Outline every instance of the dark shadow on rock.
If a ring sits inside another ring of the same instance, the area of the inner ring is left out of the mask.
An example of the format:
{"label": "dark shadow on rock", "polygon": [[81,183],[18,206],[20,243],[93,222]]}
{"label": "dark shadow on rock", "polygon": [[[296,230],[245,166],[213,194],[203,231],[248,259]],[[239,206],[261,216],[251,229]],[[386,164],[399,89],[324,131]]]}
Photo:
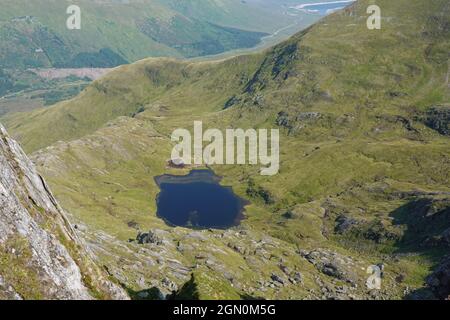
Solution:
{"label": "dark shadow on rock", "polygon": [[450,199],[437,199],[429,197],[414,199],[392,212],[390,216],[394,218],[393,225],[401,225],[406,227],[402,237],[397,243],[399,253],[400,252],[422,251],[424,249],[429,249],[450,248],[450,241],[446,237],[447,232],[450,228]]}
{"label": "dark shadow on rock", "polygon": [[198,300],[200,299],[197,285],[196,281],[195,276],[196,275],[192,274],[191,279],[186,283],[176,292],[167,298],[169,300]]}
{"label": "dark shadow on rock", "polygon": [[406,227],[401,238],[396,244],[398,254],[419,253],[425,255],[434,264],[433,271],[426,279],[426,286],[413,291],[406,296],[406,299],[424,300],[437,299],[447,299],[450,295],[450,258],[445,256],[449,253],[450,245],[450,198],[420,197],[412,199],[404,205],[392,212],[390,216],[394,218],[393,224]]}
{"label": "dark shadow on rock", "polygon": [[405,300],[437,300],[437,297],[436,297],[431,289],[427,287],[423,287],[425,288],[420,288],[411,292],[405,296]]}
{"label": "dark shadow on rock", "polygon": [[240,295],[240,296],[242,300],[248,300],[253,301],[251,300],[260,301],[266,300],[266,299],[262,297],[258,297],[252,296],[248,294],[244,294],[246,293]]}

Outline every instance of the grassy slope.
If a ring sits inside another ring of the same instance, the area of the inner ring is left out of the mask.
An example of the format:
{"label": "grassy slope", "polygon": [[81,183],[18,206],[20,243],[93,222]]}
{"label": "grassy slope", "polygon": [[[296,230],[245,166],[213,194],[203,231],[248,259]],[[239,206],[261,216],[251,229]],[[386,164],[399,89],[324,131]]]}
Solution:
{"label": "grassy slope", "polygon": [[[173,50],[150,39],[136,30],[132,17],[149,15],[156,12],[163,21],[169,19],[174,13],[160,5],[149,2],[143,7],[132,5],[125,7],[119,4],[113,5],[99,5],[95,2],[89,1],[83,1],[79,2],[83,15],[82,31],[70,31],[65,27],[67,16],[65,12],[67,7],[66,3],[58,1],[39,0],[34,2],[24,1],[8,1],[4,3],[1,15],[2,20],[8,20],[14,17],[19,17],[29,15],[36,17],[38,24],[42,24],[52,34],[56,35],[63,42],[62,46],[54,42],[46,42],[42,44],[46,50],[51,51],[63,50],[70,56],[65,56],[66,61],[72,54],[83,52],[96,52],[103,48],[109,48],[130,62],[143,57],[152,52],[156,55],[174,55]],[[2,41],[10,41],[11,37],[5,34]],[[18,46],[14,45],[16,51]]]}
{"label": "grassy slope", "polygon": [[[282,242],[286,250],[323,246],[332,248],[371,263],[383,260],[387,265],[388,278],[393,279],[399,274],[407,274],[403,285],[389,283],[391,292],[384,292],[389,297],[400,297],[405,286],[420,287],[426,274],[442,253],[438,250],[422,250],[416,246],[405,248],[401,241],[385,239],[381,242],[350,234],[342,236],[334,233],[334,219],[341,213],[361,220],[364,229],[380,221],[385,233],[402,235],[408,225],[395,223],[396,213],[410,199],[396,196],[400,191],[449,192],[449,140],[412,119],[432,105],[449,102],[449,91],[445,81],[448,68],[448,30],[440,27],[448,21],[448,1],[425,2],[426,1],[375,1],[381,6],[386,17],[381,31],[368,31],[365,26],[366,1],[361,1],[350,10],[330,16],[311,28],[263,54],[239,57],[219,62],[190,63],[170,60],[152,59],[121,68],[95,83],[78,97],[49,109],[2,119],[30,153],[61,140],[74,140],[69,143],[59,143],[34,155],[61,202],[78,219],[94,229],[103,230],[123,240],[134,236],[135,230],[127,226],[130,221],[136,221],[142,229],[167,227],[155,216],[155,198],[158,191],[151,177],[166,172],[165,161],[169,156],[171,145],[168,137],[174,128],[190,128],[194,120],[202,119],[208,127],[275,127],[280,110],[286,112],[282,128],[280,174],[271,178],[260,177],[255,167],[216,167],[215,171],[224,176],[224,184],[232,185],[237,193],[248,198],[247,189],[251,180],[275,199],[275,204],[265,204],[262,198],[252,198],[243,227],[252,232],[269,235]],[[269,277],[272,265],[248,264],[236,258],[221,261],[231,269],[234,263],[243,263],[243,274],[256,272]],[[269,297],[306,297],[303,287],[259,294]],[[287,262],[300,266],[310,280],[315,272],[290,256]],[[320,112],[320,120],[304,120],[299,115],[306,112]],[[221,110],[232,96],[236,102],[230,109]],[[393,257],[394,252],[409,252],[413,255]],[[282,216],[287,210],[293,214],[290,220]],[[143,105],[145,111],[131,117]],[[410,119],[410,126],[398,119]]]}
{"label": "grassy slope", "polygon": [[[177,57],[210,54],[243,47],[253,46],[260,38],[262,34],[237,30],[231,33],[226,29],[208,24],[210,22],[218,25],[265,32],[273,32],[295,18],[283,15],[279,8],[261,9],[259,5],[247,5],[236,0],[214,1],[205,0],[188,4],[184,3],[181,9],[175,2],[169,3],[162,1],[131,1],[124,4],[116,2],[102,2],[82,0],[77,2],[82,10],[82,29],[73,31],[66,28],[66,2],[46,0],[24,1],[5,0],[2,4],[0,15],[0,40],[2,44],[0,52],[3,67],[43,67],[54,66],[59,67],[69,65],[74,67],[94,65],[98,67],[104,67],[121,64],[125,61],[133,62],[148,56],[172,56]],[[33,20],[12,22],[11,19],[25,16],[34,16]],[[102,56],[98,51],[107,49],[111,50],[109,57]],[[38,48],[44,49],[45,53],[33,53]],[[154,22],[150,26],[151,33],[146,26],[149,20]],[[173,37],[172,41],[166,41],[168,32]],[[190,47],[182,47],[185,41],[189,41]],[[186,30],[196,32],[186,37]],[[164,32],[153,32],[161,28]]]}

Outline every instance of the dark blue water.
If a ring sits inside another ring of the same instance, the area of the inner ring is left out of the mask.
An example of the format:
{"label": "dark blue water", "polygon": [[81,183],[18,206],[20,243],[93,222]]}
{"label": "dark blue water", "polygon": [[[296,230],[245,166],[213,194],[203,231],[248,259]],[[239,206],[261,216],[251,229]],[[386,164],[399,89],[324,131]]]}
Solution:
{"label": "dark blue water", "polygon": [[165,175],[154,178],[161,190],[157,198],[158,216],[166,221],[169,225],[187,227],[198,229],[211,228],[224,229],[238,225],[243,217],[243,213],[246,202],[234,194],[232,188],[219,185],[220,177],[216,176],[213,171],[207,170],[192,170],[188,176],[181,176]]}

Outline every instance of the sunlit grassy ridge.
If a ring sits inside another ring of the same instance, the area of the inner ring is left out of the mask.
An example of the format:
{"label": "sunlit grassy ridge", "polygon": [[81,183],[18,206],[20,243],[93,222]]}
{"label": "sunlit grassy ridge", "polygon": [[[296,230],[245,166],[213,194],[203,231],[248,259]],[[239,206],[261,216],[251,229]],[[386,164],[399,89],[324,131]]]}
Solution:
{"label": "sunlit grassy ridge", "polygon": [[[194,120],[202,120],[205,127],[281,128],[281,173],[271,178],[259,176],[258,167],[244,166],[217,166],[212,169],[224,177],[223,184],[233,186],[235,192],[251,201],[242,228],[252,236],[214,241],[214,248],[229,251],[229,241],[241,241],[245,247],[252,237],[270,237],[277,242],[273,254],[287,264],[302,271],[306,277],[304,286],[288,286],[278,290],[255,289],[259,277],[268,278],[277,270],[278,260],[254,260],[238,254],[214,255],[224,269],[234,269],[240,284],[238,293],[272,298],[307,297],[309,288],[317,289],[316,270],[294,253],[299,249],[328,248],[362,261],[362,267],[382,261],[386,264],[387,286],[382,295],[389,298],[403,298],[405,286],[414,289],[423,286],[424,278],[442,255],[443,247],[421,247],[424,238],[437,236],[450,225],[444,218],[439,229],[421,229],[420,224],[428,224],[415,216],[417,199],[441,202],[448,201],[450,170],[449,138],[427,126],[421,119],[432,106],[448,107],[449,97],[448,76],[449,28],[450,6],[448,1],[380,1],[359,1],[347,10],[331,15],[312,27],[264,53],[211,62],[183,62],[167,59],[151,59],[119,68],[96,82],[76,98],[45,110],[9,116],[2,120],[29,152],[38,151],[33,156],[62,203],[77,219],[94,230],[102,230],[124,241],[136,234],[130,222],[138,223],[140,229],[158,228],[170,230],[156,215],[155,198],[159,191],[152,177],[174,170],[165,168],[172,145],[169,138],[172,131],[179,127],[191,129]],[[366,28],[366,8],[369,3],[377,3],[382,9],[382,30],[371,31]],[[216,270],[204,277],[194,277],[195,281],[205,281],[204,288],[227,280]],[[356,221],[352,228],[337,231],[341,216]],[[171,230],[177,242],[183,242],[184,229]],[[199,261],[194,252],[182,253],[184,259],[194,263]],[[401,284],[393,280],[400,274],[407,275]],[[199,296],[214,298],[208,288]],[[410,228],[418,231],[412,238],[407,232]],[[198,241],[201,250],[207,250],[207,244]],[[231,288],[224,284],[224,295]],[[112,265],[118,263],[104,257]]]}

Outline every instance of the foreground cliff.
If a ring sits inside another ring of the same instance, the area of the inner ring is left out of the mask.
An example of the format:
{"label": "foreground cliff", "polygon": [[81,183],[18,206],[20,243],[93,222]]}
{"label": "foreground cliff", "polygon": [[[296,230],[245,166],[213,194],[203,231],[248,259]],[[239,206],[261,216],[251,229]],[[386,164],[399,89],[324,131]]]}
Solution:
{"label": "foreground cliff", "polygon": [[108,298],[123,299],[127,297],[121,289],[105,279],[100,270],[91,262],[65,217],[64,213],[47,187],[46,183],[36,171],[33,165],[16,142],[9,137],[4,128],[0,124],[0,299],[79,299]]}

